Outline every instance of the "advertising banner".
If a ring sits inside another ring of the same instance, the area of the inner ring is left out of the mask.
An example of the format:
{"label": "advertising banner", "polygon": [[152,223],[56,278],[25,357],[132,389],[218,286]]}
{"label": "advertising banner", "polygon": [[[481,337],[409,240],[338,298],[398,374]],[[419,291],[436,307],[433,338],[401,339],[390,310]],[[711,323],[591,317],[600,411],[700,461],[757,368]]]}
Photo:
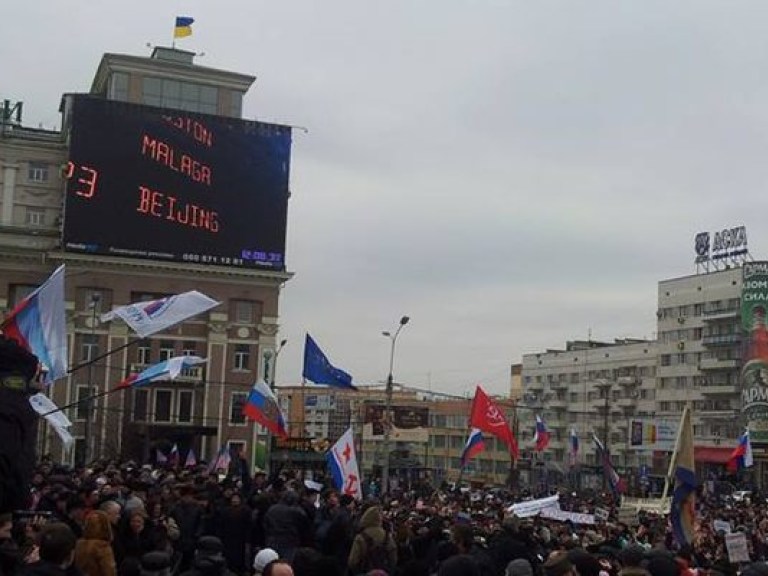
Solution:
{"label": "advertising banner", "polygon": [[768,307],[768,262],[745,262],[742,269],[741,321],[743,334],[743,348],[744,354],[741,374],[742,392],[742,407],[747,419],[753,443],[768,442],[768,330],[766,330],[766,307]]}
{"label": "advertising banner", "polygon": [[630,420],[630,448],[635,450],[652,451],[673,451],[676,439],[678,422],[645,418],[634,418]]}
{"label": "advertising banner", "polygon": [[[390,440],[397,442],[427,443],[429,439],[429,411],[428,407],[408,406],[393,406],[391,410],[393,415],[393,427],[390,434]],[[385,415],[385,406],[380,404],[367,404],[364,411],[363,440],[383,440],[386,422]]]}

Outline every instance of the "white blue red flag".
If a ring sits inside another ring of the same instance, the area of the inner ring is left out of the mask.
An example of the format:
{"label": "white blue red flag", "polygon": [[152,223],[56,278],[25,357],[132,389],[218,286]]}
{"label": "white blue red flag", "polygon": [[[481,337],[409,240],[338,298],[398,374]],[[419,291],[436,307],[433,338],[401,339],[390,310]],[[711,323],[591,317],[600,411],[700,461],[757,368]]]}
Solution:
{"label": "white blue red flag", "polygon": [[739,442],[737,446],[733,451],[727,463],[727,467],[730,472],[735,472],[747,468],[752,467],[754,463],[749,430],[747,429],[739,439]]}
{"label": "white blue red flag", "polygon": [[550,441],[550,434],[544,421],[539,415],[536,415],[535,420],[535,430],[534,434],[535,450],[538,452],[545,450]]}
{"label": "white blue red flag", "polygon": [[213,472],[220,470],[228,471],[232,460],[229,447],[224,443],[220,448],[216,456],[209,465],[209,472]]}
{"label": "white blue red flag", "polygon": [[464,468],[469,462],[473,458],[485,449],[483,436],[481,430],[477,428],[473,428],[470,433],[461,456],[461,467]]}
{"label": "white blue red flag", "polygon": [[579,450],[579,439],[575,428],[572,428],[570,432],[569,443],[569,447],[570,465],[574,467],[577,463]]}
{"label": "white blue red flag", "polygon": [[0,330],[6,336],[14,339],[22,346],[37,356],[45,372],[44,381],[48,384],[67,375],[68,362],[64,288],[65,266],[61,264],[42,285],[16,305],[0,326]]}
{"label": "white blue red flag", "polygon": [[362,500],[362,495],[361,482],[354,444],[352,429],[351,426],[331,448],[326,457],[334,483],[337,489],[344,494],[348,494],[358,500]]}
{"label": "white blue red flag", "polygon": [[169,463],[173,466],[177,466],[179,463],[179,452],[178,447],[176,443],[174,443],[170,452],[170,454],[168,459]]}
{"label": "white blue red flag", "polygon": [[187,356],[185,355],[171,358],[152,365],[141,372],[133,374],[118,384],[118,388],[131,387],[137,387],[159,381],[175,380],[184,370],[206,362],[205,359],[195,356]]}
{"label": "white blue red flag", "polygon": [[156,449],[156,463],[159,464],[163,464],[167,463],[168,459],[165,455],[160,449]]}
{"label": "white blue red flag", "polygon": [[288,437],[288,432],[286,426],[286,422],[279,405],[277,398],[274,393],[264,381],[262,380],[256,382],[250,392],[246,402],[243,407],[243,414],[252,420],[257,422],[269,430],[273,434],[283,437]]}
{"label": "white blue red flag", "polygon": [[101,316],[101,322],[107,322],[119,317],[135,331],[137,335],[143,338],[164,330],[218,305],[218,302],[197,291],[190,291],[184,293],[155,300],[135,303],[117,308]]}

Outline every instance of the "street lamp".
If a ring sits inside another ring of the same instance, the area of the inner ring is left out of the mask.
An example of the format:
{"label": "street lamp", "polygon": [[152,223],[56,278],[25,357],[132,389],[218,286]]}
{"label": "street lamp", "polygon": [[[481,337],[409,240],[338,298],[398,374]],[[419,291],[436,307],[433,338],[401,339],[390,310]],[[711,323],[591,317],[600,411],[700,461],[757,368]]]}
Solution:
{"label": "street lamp", "polygon": [[[275,352],[274,359],[271,367],[271,371],[268,375],[269,378],[268,385],[273,392],[275,391],[275,385],[277,362],[281,351],[287,343],[287,339],[280,340],[280,342]],[[272,436],[268,429],[266,433],[265,457],[264,462],[267,474],[271,473],[271,454]],[[267,360],[270,358],[267,354]]]}
{"label": "street lamp", "polygon": [[386,386],[385,405],[384,454],[385,452],[384,465],[382,473],[382,496],[388,493],[389,483],[390,449],[390,439],[392,423],[391,409],[393,390],[393,372],[395,348],[397,338],[402,329],[409,321],[409,316],[402,316],[396,330],[393,334],[388,331],[383,331],[382,335],[390,339],[391,343],[389,370]]}

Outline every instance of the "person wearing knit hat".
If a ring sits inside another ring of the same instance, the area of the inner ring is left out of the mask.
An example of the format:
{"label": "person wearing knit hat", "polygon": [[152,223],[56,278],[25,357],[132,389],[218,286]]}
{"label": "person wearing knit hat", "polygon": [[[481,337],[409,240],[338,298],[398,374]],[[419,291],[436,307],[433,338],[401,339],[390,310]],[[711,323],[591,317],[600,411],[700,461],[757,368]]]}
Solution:
{"label": "person wearing knit hat", "polygon": [[545,576],[577,576],[573,565],[568,557],[568,553],[562,550],[558,550],[551,553],[543,566]]}
{"label": "person wearing knit hat", "polygon": [[253,566],[255,576],[261,576],[266,566],[279,558],[278,552],[270,548],[264,548],[257,553],[254,559]]}
{"label": "person wearing knit hat", "polygon": [[510,561],[505,570],[505,576],[533,576],[533,570],[529,561],[523,558],[518,558]]}

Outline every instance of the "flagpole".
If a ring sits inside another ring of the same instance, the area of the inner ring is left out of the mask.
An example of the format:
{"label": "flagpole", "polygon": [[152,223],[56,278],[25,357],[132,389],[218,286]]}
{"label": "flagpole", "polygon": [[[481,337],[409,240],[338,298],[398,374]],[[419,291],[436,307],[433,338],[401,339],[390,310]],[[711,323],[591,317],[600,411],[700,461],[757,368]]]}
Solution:
{"label": "flagpole", "polygon": [[686,403],[678,428],[674,450],[670,462],[667,474],[662,495],[662,500],[666,499],[669,491],[670,480],[673,476],[676,465],[676,461],[680,446],[683,428],[683,424],[687,413],[689,409],[689,405]]}

